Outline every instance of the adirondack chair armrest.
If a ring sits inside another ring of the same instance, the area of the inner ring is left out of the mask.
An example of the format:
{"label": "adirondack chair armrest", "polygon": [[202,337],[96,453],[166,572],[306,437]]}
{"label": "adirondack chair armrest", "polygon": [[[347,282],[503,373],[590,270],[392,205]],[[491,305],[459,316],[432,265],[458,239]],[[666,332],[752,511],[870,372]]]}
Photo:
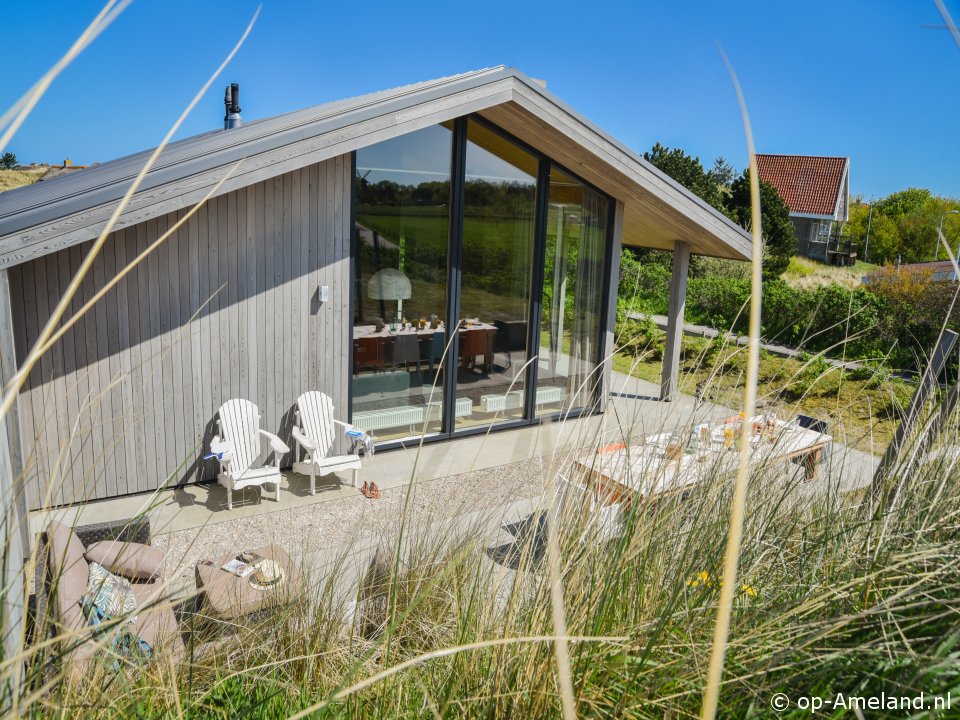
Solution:
{"label": "adirondack chair armrest", "polygon": [[356,427],[356,426],[346,422],[333,419],[334,424],[344,427],[344,431],[352,430],[350,429],[357,430],[363,432],[361,428]]}
{"label": "adirondack chair armrest", "polygon": [[279,455],[290,452],[290,448],[276,435],[265,430],[261,429],[259,431],[260,435],[268,440],[272,451]]}
{"label": "adirondack chair armrest", "polygon": [[301,429],[297,427],[292,427],[292,434],[295,441],[305,450],[309,453],[315,452],[319,447],[318,443],[304,434]]}

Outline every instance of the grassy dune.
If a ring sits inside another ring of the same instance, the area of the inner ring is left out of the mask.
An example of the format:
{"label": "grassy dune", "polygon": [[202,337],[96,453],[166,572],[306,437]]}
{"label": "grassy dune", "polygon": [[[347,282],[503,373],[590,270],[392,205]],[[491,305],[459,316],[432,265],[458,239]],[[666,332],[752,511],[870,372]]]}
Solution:
{"label": "grassy dune", "polygon": [[800,289],[811,289],[835,283],[849,289],[854,288],[862,284],[862,277],[878,268],[875,264],[859,261],[852,267],[841,267],[829,265],[806,258],[796,256],[791,258],[789,266],[781,278],[793,287]]}
{"label": "grassy dune", "polygon": [[0,192],[31,184],[38,181],[46,170],[32,170],[28,171],[12,170],[6,170],[0,169]]}

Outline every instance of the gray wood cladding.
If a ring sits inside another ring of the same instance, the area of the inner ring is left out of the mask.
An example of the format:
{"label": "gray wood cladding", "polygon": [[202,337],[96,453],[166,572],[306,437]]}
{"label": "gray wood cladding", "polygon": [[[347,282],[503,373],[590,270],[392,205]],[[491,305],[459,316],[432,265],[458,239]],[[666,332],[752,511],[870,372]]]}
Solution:
{"label": "gray wood cladding", "polygon": [[[28,505],[30,509],[154,490],[160,487],[214,478],[217,465],[204,459],[217,407],[234,396],[249,399],[259,406],[265,427],[289,441],[296,398],[307,389],[330,393],[339,414],[346,414],[348,379],[351,162],[347,154],[214,197],[86,313],[38,363],[18,399]],[[9,269],[18,364],[23,360],[90,247],[88,242]],[[67,312],[68,318],[113,276],[188,212],[184,209],[112,233]],[[319,303],[319,286],[329,285],[330,301]]]}

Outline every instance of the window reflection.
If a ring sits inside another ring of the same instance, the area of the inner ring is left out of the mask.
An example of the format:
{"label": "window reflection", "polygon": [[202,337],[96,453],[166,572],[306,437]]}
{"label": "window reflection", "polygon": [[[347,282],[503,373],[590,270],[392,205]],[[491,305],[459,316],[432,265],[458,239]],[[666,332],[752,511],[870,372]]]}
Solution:
{"label": "window reflection", "polygon": [[452,132],[445,126],[433,126],[356,151],[354,259],[353,423],[383,440],[441,431],[443,376],[440,362],[446,342],[443,312],[446,298]]}
{"label": "window reflection", "polygon": [[535,218],[537,161],[535,157],[494,131],[471,120],[468,124],[464,197],[464,213],[457,381],[457,402],[470,402],[472,412],[456,417],[457,428],[523,417],[525,379],[523,369],[527,359],[527,340]]}
{"label": "window reflection", "polygon": [[[603,289],[607,232],[611,221],[609,199],[556,167],[550,166],[544,223],[542,307],[532,349],[529,325],[535,274],[533,267],[539,158],[489,126],[469,119],[466,124],[462,235],[459,235],[459,316],[447,323],[449,256],[451,245],[450,209],[452,188],[453,122],[430,127],[356,151],[353,306],[352,422],[382,440],[419,436],[529,417],[550,415],[566,409],[593,408],[600,383],[601,321],[605,300]],[[454,392],[454,417],[444,420],[444,375]],[[526,378],[531,363],[536,364],[536,390],[529,395],[535,406],[527,409]],[[450,368],[442,360],[451,346],[453,362]]]}
{"label": "window reflection", "polygon": [[562,409],[591,407],[602,378],[599,370],[604,267],[609,205],[607,198],[553,166],[550,171],[549,204],[547,216],[545,259],[537,388],[538,410],[541,414]]}

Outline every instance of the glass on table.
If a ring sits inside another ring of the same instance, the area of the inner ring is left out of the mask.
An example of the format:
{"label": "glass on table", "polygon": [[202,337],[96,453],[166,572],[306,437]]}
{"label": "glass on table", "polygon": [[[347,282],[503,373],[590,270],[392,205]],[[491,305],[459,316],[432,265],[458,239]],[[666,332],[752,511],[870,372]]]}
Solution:
{"label": "glass on table", "polygon": [[667,460],[674,460],[679,458],[683,455],[684,447],[683,438],[675,433],[668,439],[665,450],[665,455]]}
{"label": "glass on table", "polygon": [[780,426],[779,420],[775,412],[770,412],[765,415],[764,420],[764,427],[763,431],[764,437],[768,443],[772,444],[776,442]]}
{"label": "glass on table", "polygon": [[700,446],[708,450],[711,442],[711,430],[708,424],[703,423],[697,426],[696,430],[698,437]]}
{"label": "glass on table", "polygon": [[735,425],[728,423],[723,426],[723,446],[727,449],[732,449],[735,443],[737,433],[737,429]]}

